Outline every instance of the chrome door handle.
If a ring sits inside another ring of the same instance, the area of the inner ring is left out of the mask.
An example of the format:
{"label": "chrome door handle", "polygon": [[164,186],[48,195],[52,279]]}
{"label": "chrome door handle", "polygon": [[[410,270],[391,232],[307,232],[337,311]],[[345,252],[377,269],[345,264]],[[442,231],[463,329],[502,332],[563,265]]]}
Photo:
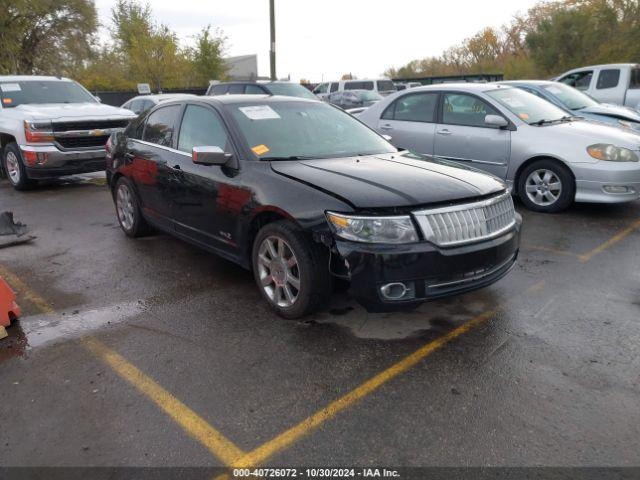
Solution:
{"label": "chrome door handle", "polygon": [[447,129],[442,129],[444,130],[438,130],[436,133],[439,135],[447,136],[452,135],[452,133],[451,131]]}
{"label": "chrome door handle", "polygon": [[385,124],[383,125],[381,125],[380,128],[382,130],[393,130],[393,127],[391,125]]}

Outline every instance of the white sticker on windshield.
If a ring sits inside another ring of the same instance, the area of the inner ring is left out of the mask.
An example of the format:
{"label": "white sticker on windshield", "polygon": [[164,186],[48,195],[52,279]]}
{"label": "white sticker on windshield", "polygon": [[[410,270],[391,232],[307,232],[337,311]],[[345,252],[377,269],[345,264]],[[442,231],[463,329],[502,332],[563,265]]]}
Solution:
{"label": "white sticker on windshield", "polygon": [[239,110],[247,117],[252,120],[280,119],[281,117],[270,106],[266,105],[257,106],[239,107]]}
{"label": "white sticker on windshield", "polygon": [[21,86],[17,83],[6,83],[4,84],[0,84],[0,89],[4,92],[10,92],[21,91]]}
{"label": "white sticker on windshield", "polygon": [[520,108],[526,106],[523,102],[516,98],[512,98],[508,97],[503,99],[504,102],[511,107],[516,108]]}

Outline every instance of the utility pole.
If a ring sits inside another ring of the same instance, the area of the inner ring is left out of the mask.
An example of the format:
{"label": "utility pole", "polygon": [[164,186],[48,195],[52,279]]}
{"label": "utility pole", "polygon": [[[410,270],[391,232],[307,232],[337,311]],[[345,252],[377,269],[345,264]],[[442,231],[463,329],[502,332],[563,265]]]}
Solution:
{"label": "utility pole", "polygon": [[270,4],[270,37],[271,41],[270,46],[270,76],[272,81],[277,80],[276,71],[276,43],[275,20],[275,8],[274,4],[275,0],[269,0]]}

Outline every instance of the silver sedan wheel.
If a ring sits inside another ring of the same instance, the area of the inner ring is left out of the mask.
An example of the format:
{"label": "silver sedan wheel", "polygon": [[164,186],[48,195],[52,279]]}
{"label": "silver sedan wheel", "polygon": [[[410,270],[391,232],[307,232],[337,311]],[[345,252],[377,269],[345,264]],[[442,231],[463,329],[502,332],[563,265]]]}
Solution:
{"label": "silver sedan wheel", "polygon": [[268,298],[276,305],[280,307],[290,307],[297,301],[300,289],[300,273],[297,259],[289,244],[282,238],[275,236],[269,236],[262,241],[258,253],[258,272],[261,285]]}
{"label": "silver sedan wheel", "polygon": [[530,173],[526,180],[525,185],[527,197],[536,205],[545,206],[549,206],[555,203],[559,199],[562,192],[562,182],[555,172],[545,169],[539,169]]}
{"label": "silver sedan wheel", "polygon": [[14,152],[8,151],[5,158],[5,165],[7,170],[7,174],[12,183],[15,185],[19,183],[21,174],[20,169],[19,160]]}
{"label": "silver sedan wheel", "polygon": [[125,230],[130,231],[133,227],[134,223],[135,207],[133,201],[132,194],[128,186],[122,183],[117,189],[116,198],[116,208],[119,220]]}

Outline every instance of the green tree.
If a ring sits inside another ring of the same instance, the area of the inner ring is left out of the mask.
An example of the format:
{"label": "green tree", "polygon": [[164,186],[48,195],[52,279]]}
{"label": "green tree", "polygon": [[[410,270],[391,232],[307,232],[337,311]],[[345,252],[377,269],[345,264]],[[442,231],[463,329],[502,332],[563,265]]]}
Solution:
{"label": "green tree", "polygon": [[212,33],[210,24],[204,28],[194,37],[195,45],[190,51],[190,56],[194,72],[194,85],[207,85],[209,81],[215,79],[219,80],[224,79],[227,69],[222,56],[225,48],[226,39],[220,30],[216,30]]}
{"label": "green tree", "polygon": [[0,0],[0,74],[51,74],[66,75],[74,71],[90,57],[92,47],[95,42],[95,34],[98,24],[95,6],[92,0]]}

